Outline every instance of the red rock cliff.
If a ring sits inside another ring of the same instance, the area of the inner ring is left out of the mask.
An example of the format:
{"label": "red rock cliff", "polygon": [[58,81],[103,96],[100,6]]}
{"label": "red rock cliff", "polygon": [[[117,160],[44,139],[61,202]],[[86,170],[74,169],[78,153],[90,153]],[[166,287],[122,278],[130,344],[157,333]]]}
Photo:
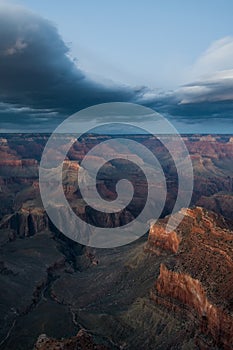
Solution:
{"label": "red rock cliff", "polygon": [[173,254],[173,269],[168,269],[163,263],[160,268],[160,274],[155,284],[155,288],[151,293],[151,298],[157,303],[176,312],[180,315],[185,315],[189,318],[193,318],[198,334],[204,334],[208,339],[208,344],[209,348],[216,346],[221,349],[228,350],[233,349],[233,316],[232,297],[233,275],[233,232],[228,228],[227,223],[223,217],[198,207],[187,210],[183,220],[175,232],[172,232],[170,235],[165,233],[165,228],[166,220],[162,220],[151,228],[147,245],[150,251],[160,255],[163,248]]}
{"label": "red rock cliff", "polygon": [[173,231],[169,233],[166,230],[164,225],[157,224],[151,226],[149,234],[148,241],[146,245],[145,250],[153,252],[159,255],[164,251],[169,251],[173,253],[177,253],[179,248],[180,240],[181,242],[181,237],[177,235],[177,233]]}

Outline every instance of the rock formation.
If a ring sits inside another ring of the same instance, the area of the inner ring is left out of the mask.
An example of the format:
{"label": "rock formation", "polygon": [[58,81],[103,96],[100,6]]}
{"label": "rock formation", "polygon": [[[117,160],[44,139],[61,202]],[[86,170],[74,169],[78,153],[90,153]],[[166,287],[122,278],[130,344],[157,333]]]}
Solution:
{"label": "rock formation", "polygon": [[39,337],[35,346],[33,350],[88,350],[108,350],[109,348],[103,345],[95,344],[93,339],[89,334],[82,330],[80,330],[77,335],[69,339],[55,340],[57,339],[50,338],[43,334]]}
{"label": "rock formation", "polygon": [[156,281],[154,290],[151,293],[151,297],[156,303],[181,314],[185,314],[192,318],[197,328],[197,343],[202,333],[206,336],[204,343],[211,347],[217,346],[217,347],[225,350],[229,350],[233,348],[233,317],[232,296],[233,274],[233,231],[227,228],[227,223],[223,218],[211,212],[208,212],[202,208],[198,207],[187,210],[184,219],[176,231],[170,234],[165,232],[166,219],[162,223],[156,224],[151,228],[146,249],[159,255],[164,250],[174,254],[173,269],[167,268],[165,264],[161,263],[159,276]]}

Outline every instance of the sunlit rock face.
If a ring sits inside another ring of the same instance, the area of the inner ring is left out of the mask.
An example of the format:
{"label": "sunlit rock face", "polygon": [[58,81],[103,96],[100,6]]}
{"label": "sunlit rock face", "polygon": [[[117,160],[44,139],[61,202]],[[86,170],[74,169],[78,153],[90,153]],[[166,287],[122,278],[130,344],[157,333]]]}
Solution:
{"label": "sunlit rock face", "polygon": [[212,336],[213,342],[225,349],[232,349],[233,341],[233,318],[228,313],[224,312],[223,307],[218,307],[210,302],[202,285],[199,280],[193,279],[190,275],[171,271],[167,269],[165,265],[162,264],[160,270],[160,274],[156,282],[156,289],[158,296],[152,294],[152,298],[159,303],[164,296],[164,304],[165,306],[167,297],[169,301],[167,307],[175,308],[177,301],[180,308],[180,310],[188,307],[191,312],[195,312],[194,321],[198,323],[200,332]]}
{"label": "sunlit rock face", "polygon": [[173,253],[177,253],[179,248],[179,245],[181,241],[181,237],[178,236],[176,232],[173,231],[168,233],[166,229],[165,225],[160,224],[156,224],[151,226],[149,233],[148,241],[146,245],[145,250],[153,252],[158,254],[159,255],[164,251],[169,251]]}
{"label": "sunlit rock face", "polygon": [[172,268],[167,267],[165,262],[160,265],[160,273],[155,283],[155,287],[151,293],[151,298],[158,304],[181,315],[182,313],[193,319],[197,326],[197,332],[206,336],[205,342],[201,341],[199,345],[204,349],[204,343],[224,349],[229,350],[233,348],[233,314],[232,296],[233,274],[233,233],[224,218],[214,213],[198,207],[184,211],[185,215],[183,220],[175,232],[171,232],[170,236],[164,231],[166,220],[162,220],[162,223],[155,224],[151,229],[146,247],[149,251],[161,256],[163,251],[174,255]]}

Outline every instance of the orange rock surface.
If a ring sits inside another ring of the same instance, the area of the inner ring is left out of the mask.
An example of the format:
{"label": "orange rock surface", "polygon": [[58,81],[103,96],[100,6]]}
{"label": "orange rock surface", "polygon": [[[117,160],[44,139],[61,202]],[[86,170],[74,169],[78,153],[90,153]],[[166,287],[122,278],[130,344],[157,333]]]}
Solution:
{"label": "orange rock surface", "polygon": [[222,349],[227,350],[233,349],[233,311],[232,298],[233,276],[233,233],[224,218],[211,212],[208,212],[202,208],[196,207],[197,208],[187,210],[182,222],[176,230],[170,234],[165,232],[166,220],[162,220],[151,228],[147,245],[148,250],[160,255],[163,250],[175,254],[173,257],[173,268],[168,268],[165,263],[161,264],[159,277],[156,281],[154,290],[151,293],[151,298],[157,303],[169,309],[192,318],[197,326],[198,334],[204,334],[212,346],[217,346]]}

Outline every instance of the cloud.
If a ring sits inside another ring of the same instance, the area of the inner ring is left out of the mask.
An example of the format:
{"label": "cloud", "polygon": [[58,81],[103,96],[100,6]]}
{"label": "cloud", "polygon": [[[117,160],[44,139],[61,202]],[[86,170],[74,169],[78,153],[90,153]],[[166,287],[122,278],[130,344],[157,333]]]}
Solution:
{"label": "cloud", "polygon": [[100,103],[118,101],[135,102],[152,108],[169,118],[186,122],[208,120],[210,118],[233,119],[233,37],[226,37],[216,41],[201,55],[189,70],[188,76],[191,82],[174,91],[166,91],[152,90],[145,87],[136,89],[112,84],[100,84],[90,79],[78,66],[77,59],[72,60],[67,46],[62,39],[54,25],[49,21],[23,8],[15,6],[10,6],[5,3],[0,4],[0,112],[1,130],[13,129],[17,130],[22,128],[40,131],[50,131],[67,116],[86,107]]}
{"label": "cloud", "polygon": [[146,102],[153,107],[158,109],[162,112],[169,114],[173,118],[189,122],[199,120],[199,121],[213,119],[226,120],[233,120],[233,37],[226,37],[212,43],[208,49],[201,55],[189,70],[188,77],[193,79],[193,82],[185,85],[172,92],[158,94],[153,99],[151,93],[144,95],[149,97]]}
{"label": "cloud", "polygon": [[4,52],[3,50],[3,55],[8,56],[9,56],[19,53],[24,50],[27,46],[27,43],[22,40],[24,39],[18,38],[17,38],[15,43],[10,47],[6,48]]}
{"label": "cloud", "polygon": [[[10,110],[15,119],[17,114],[22,115],[20,108],[24,107],[40,110],[49,109],[51,113],[59,112],[66,115],[91,105],[104,102],[117,101],[128,101],[134,97],[135,93],[132,89],[120,86],[105,86],[95,82],[90,79],[77,67],[77,63],[69,57],[69,50],[59,34],[55,26],[47,20],[23,8],[15,6],[10,6],[5,3],[0,5],[0,101],[4,102],[6,109],[2,108],[0,112],[1,121],[5,121],[9,116],[9,105],[15,106],[15,110]],[[24,115],[32,116],[34,113],[24,110]]]}
{"label": "cloud", "polygon": [[233,69],[229,70],[221,71],[214,74],[201,80],[186,85],[179,89],[177,92],[181,99],[180,104],[196,103],[203,102],[209,102],[228,101],[233,100]]}
{"label": "cloud", "polygon": [[228,36],[213,42],[201,56],[197,60],[193,65],[187,75],[188,77],[193,79],[193,82],[185,85],[176,91],[176,93],[180,100],[179,104],[206,103],[213,103],[224,101],[229,101],[233,100],[233,37]]}
{"label": "cloud", "polygon": [[189,79],[194,79],[207,76],[214,74],[219,71],[224,71],[233,69],[233,37],[228,36],[215,41],[214,41],[200,57],[196,61],[191,68],[188,74]]}
{"label": "cloud", "polygon": [[169,94],[161,95],[159,101],[157,100],[151,101],[150,105],[156,108],[162,112],[165,112],[176,119],[181,119],[189,121],[191,119],[200,121],[205,119],[214,118],[218,118],[219,120],[230,119],[233,121],[233,79],[232,77],[233,71],[227,71],[219,72],[205,79],[194,82],[184,86]]}
{"label": "cloud", "polygon": [[208,118],[233,119],[233,46],[233,37],[225,37],[212,43],[206,51],[199,57],[190,70],[189,76],[193,77],[194,81],[181,87],[174,92],[178,102],[174,105],[170,106],[169,110],[172,115],[198,119]]}

